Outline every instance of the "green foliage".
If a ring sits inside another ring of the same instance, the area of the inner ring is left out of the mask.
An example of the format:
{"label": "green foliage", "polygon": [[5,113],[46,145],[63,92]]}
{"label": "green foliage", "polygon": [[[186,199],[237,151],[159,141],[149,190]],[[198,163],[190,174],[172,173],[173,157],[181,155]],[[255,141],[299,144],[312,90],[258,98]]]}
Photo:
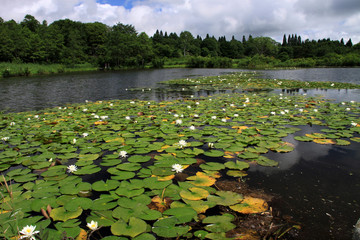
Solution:
{"label": "green foliage", "polygon": [[[36,18],[27,14],[22,22],[17,23],[13,20],[0,22],[0,62],[44,64],[60,64],[64,66],[50,71],[45,67],[34,70],[30,67],[16,70],[12,67],[8,70],[0,68],[2,77],[23,76],[53,72],[65,72],[65,67],[73,69],[76,65],[88,63],[101,69],[138,68],[151,67],[155,68],[172,67],[228,68],[233,66],[243,68],[305,67],[330,66],[360,66],[360,57],[359,44],[353,44],[350,38],[345,44],[343,39],[339,41],[324,39],[316,41],[307,39],[303,41],[299,35],[284,36],[282,45],[269,37],[255,37],[249,36],[247,41],[244,35],[242,42],[233,37],[229,42],[224,35],[217,38],[208,35],[203,39],[199,36],[194,37],[190,32],[184,31],[179,34],[163,32],[158,30],[151,38],[144,33],[138,33],[134,26],[119,23],[111,27],[98,22],[90,23],[84,23],[73,21],[68,19],[55,21],[48,26],[45,20],[42,25]],[[178,61],[181,56],[182,60]]]}

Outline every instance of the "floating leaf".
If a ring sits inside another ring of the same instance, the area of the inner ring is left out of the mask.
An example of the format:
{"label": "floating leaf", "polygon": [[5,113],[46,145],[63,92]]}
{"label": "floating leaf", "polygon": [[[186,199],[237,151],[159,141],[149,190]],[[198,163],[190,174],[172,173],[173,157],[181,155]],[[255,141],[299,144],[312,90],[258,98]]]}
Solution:
{"label": "floating leaf", "polygon": [[223,232],[227,232],[235,228],[237,226],[230,222],[234,220],[234,216],[233,216],[229,214],[225,214],[223,215],[212,216],[206,217],[202,222],[205,224],[209,224],[205,226],[205,228],[206,230],[212,232],[219,233]]}
{"label": "floating leaf", "polygon": [[336,142],[334,140],[330,139],[326,139],[316,138],[317,139],[313,139],[313,142],[320,144],[335,144]]}
{"label": "floating leaf", "polygon": [[204,164],[199,165],[201,166],[199,167],[205,170],[210,170],[214,171],[215,169],[215,171],[220,170],[225,168],[224,164],[223,164],[216,162],[208,162]]}
{"label": "floating leaf", "polygon": [[111,225],[111,230],[112,234],[119,236],[128,236],[133,238],[145,232],[147,228],[147,226],[146,222],[140,219],[134,217],[130,217],[129,224],[123,221],[118,221]]}
{"label": "floating leaf", "polygon": [[153,224],[153,226],[152,230],[156,235],[160,237],[171,238],[175,238],[183,235],[189,231],[191,227],[184,225],[186,226],[176,226],[179,222],[177,218],[173,217],[167,217],[169,218],[164,218],[157,221]]}
{"label": "floating leaf", "polygon": [[184,199],[193,200],[198,200],[206,198],[209,194],[210,193],[206,190],[202,188],[194,187],[192,187],[187,190],[183,190],[179,192],[180,196]]}
{"label": "floating leaf", "polygon": [[238,159],[236,162],[232,162],[232,161],[227,162],[223,165],[226,165],[224,166],[230,169],[234,169],[243,170],[249,168],[250,165],[247,163],[242,161],[238,161]]}
{"label": "floating leaf", "polygon": [[244,200],[239,204],[237,204],[229,207],[233,210],[244,214],[260,213],[265,211],[268,209],[268,205],[266,201],[262,199],[258,198],[248,197],[248,196],[244,198]]}
{"label": "floating leaf", "polygon": [[228,206],[236,204],[242,201],[243,200],[243,196],[242,195],[235,192],[227,191],[217,191],[216,194],[218,196],[210,195],[207,197],[208,201],[210,201],[214,202],[219,205]]}
{"label": "floating leaf", "polygon": [[262,166],[266,166],[273,167],[278,166],[279,163],[275,161],[264,156],[260,156],[256,159],[256,163]]}
{"label": "floating leaf", "polygon": [[79,208],[75,211],[66,211],[64,207],[58,207],[60,208],[55,208],[51,210],[50,216],[53,220],[54,221],[64,221],[64,222],[70,219],[72,219],[76,218],[80,216],[83,210],[80,208]]}
{"label": "floating leaf", "polygon": [[197,212],[191,208],[187,207],[181,207],[177,208],[172,208],[167,210],[163,212],[163,215],[168,215],[176,217],[176,218],[178,221],[178,223],[184,223],[189,222],[197,216]]}
{"label": "floating leaf", "polygon": [[224,152],[217,150],[212,150],[204,152],[204,155],[211,157],[220,157],[224,156]]}
{"label": "floating leaf", "polygon": [[209,186],[213,185],[216,181],[216,179],[212,177],[210,177],[205,174],[201,172],[198,172],[197,171],[196,176],[193,176],[189,177],[186,179],[191,181],[189,182],[196,186]]}

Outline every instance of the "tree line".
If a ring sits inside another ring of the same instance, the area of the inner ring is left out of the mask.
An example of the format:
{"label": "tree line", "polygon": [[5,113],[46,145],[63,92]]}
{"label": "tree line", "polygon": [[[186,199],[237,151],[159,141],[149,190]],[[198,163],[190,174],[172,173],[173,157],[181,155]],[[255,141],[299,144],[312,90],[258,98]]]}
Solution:
{"label": "tree line", "polygon": [[303,66],[360,66],[360,43],[353,45],[352,41],[323,39],[319,40],[303,40],[297,34],[284,35],[283,42],[279,43],[268,37],[261,37],[243,36],[241,41],[233,37],[229,40],[224,36],[217,38],[208,34],[203,39],[200,35],[195,37],[188,31],[184,31],[179,34],[175,33],[169,33],[158,30],[152,37],[143,32],[138,34],[134,26],[119,23],[111,27],[99,22],[84,23],[67,19],[55,21],[49,25],[45,20],[41,23],[34,17],[27,14],[19,24],[13,20],[5,21],[0,17],[0,62],[42,63],[47,64],[59,63],[67,65],[72,65],[82,63],[90,63],[101,68],[144,67],[149,65],[153,67],[163,67],[165,60],[186,57],[186,66],[191,67],[231,67],[234,63],[240,67],[251,67],[263,64],[272,64],[272,66],[290,66],[294,65]]}

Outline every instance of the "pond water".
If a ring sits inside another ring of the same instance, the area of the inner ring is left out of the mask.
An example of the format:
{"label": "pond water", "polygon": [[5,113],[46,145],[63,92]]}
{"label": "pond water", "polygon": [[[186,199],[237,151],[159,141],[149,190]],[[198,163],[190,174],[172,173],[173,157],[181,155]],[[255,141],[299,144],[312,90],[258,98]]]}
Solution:
{"label": "pond water", "polygon": [[[333,146],[294,141],[293,136],[320,130],[309,126],[302,127],[302,131],[288,137],[283,140],[295,144],[295,150],[289,153],[277,154],[272,152],[269,157],[279,162],[279,166],[275,168],[252,166],[246,179],[251,187],[263,189],[267,192],[279,196],[274,203],[283,213],[293,217],[293,222],[299,222],[304,226],[300,237],[295,239],[351,239],[353,226],[360,216],[360,143],[353,143],[349,146]],[[43,76],[39,77],[0,79],[0,111],[23,111],[43,109],[47,107],[61,106],[68,103],[78,103],[87,100],[95,101],[99,100],[120,99],[168,100],[186,95],[213,94],[213,92],[187,93],[178,92],[172,95],[155,90],[158,82],[178,78],[218,75],[241,70],[227,69],[161,69],[159,70],[135,70],[112,72],[97,72]],[[335,81],[348,82],[360,84],[360,68],[333,68],[325,69],[273,70],[260,71],[264,78],[291,79],[309,81]],[[294,92],[275,89],[274,93],[319,95],[338,101],[360,101],[360,89],[350,90],[323,90],[319,89],[309,90],[300,89]],[[139,91],[130,91],[129,88],[143,88]]]}

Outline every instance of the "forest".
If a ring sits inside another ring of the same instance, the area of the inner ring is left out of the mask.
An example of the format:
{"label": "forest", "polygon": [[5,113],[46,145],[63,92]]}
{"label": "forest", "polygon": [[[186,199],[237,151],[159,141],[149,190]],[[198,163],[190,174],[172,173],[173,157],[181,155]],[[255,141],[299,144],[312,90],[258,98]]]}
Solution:
{"label": "forest", "polygon": [[15,20],[5,21],[0,17],[0,62],[15,63],[59,64],[67,66],[86,63],[101,69],[138,68],[150,67],[159,68],[173,64],[188,67],[227,67],[252,68],[285,67],[356,66],[360,66],[360,43],[353,44],[351,39],[332,40],[328,39],[310,40],[304,40],[297,34],[284,34],[283,41],[279,43],[268,37],[243,36],[241,40],[237,40],[234,36],[229,40],[224,36],[217,38],[208,34],[204,37],[194,35],[188,31],[184,31],[179,34],[175,33],[168,33],[158,29],[152,37],[143,32],[138,33],[134,26],[120,23],[113,26],[108,26],[100,22],[84,23],[67,19],[57,20],[50,24],[45,20],[41,23],[33,16],[27,14],[19,24]]}

